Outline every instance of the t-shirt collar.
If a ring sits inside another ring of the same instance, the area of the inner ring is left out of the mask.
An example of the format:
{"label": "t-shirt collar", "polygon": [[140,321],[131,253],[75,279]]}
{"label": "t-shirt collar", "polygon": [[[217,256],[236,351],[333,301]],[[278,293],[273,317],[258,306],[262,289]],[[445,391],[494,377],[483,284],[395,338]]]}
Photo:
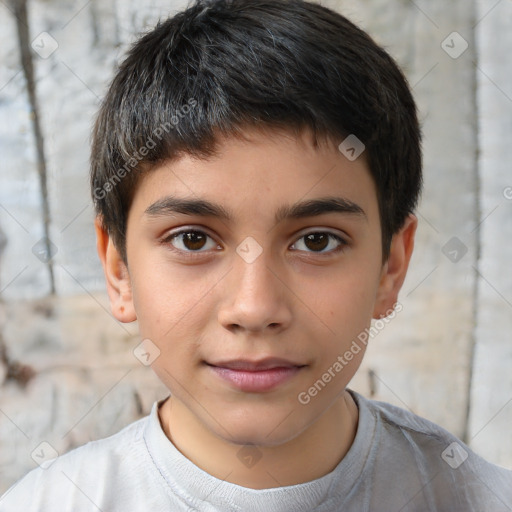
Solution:
{"label": "t-shirt collar", "polygon": [[144,433],[144,437],[148,451],[157,471],[161,476],[170,493],[181,498],[193,510],[221,510],[225,512],[241,511],[246,512],[290,512],[304,512],[328,510],[334,498],[338,504],[356,484],[367,460],[375,433],[376,421],[368,407],[366,399],[352,390],[348,390],[351,394],[359,410],[358,426],[354,442],[347,453],[334,470],[318,479],[301,484],[267,489],[251,489],[216,478],[200,468],[182,454],[166,436],[159,421],[158,408],[164,400],[154,403]]}

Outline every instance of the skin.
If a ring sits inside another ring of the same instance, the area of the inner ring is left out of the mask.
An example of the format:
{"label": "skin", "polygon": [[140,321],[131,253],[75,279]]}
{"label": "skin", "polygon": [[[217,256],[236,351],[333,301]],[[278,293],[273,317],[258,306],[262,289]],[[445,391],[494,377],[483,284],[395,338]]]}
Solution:
{"label": "skin", "polygon": [[[307,405],[298,400],[299,393],[306,391],[329,369],[373,319],[391,313],[406,274],[413,247],[417,218],[411,214],[400,231],[393,236],[389,258],[382,263],[381,231],[376,190],[363,155],[350,162],[331,141],[314,148],[307,130],[298,136],[282,131],[263,132],[249,127],[246,141],[231,137],[220,139],[218,156],[199,160],[187,155],[162,165],[141,177],[127,219],[127,266],[97,218],[96,223],[98,253],[103,265],[113,314],[120,322],[138,321],[141,339],[150,339],[161,352],[151,366],[172,394],[158,410],[164,433],[187,458],[213,476],[248,488],[259,489],[293,485],[317,479],[332,471],[348,452],[357,431],[358,410],[346,387],[361,363],[365,345]],[[244,392],[219,378],[205,362],[243,358],[252,360],[278,356],[306,366],[286,382],[268,392]],[[284,219],[276,224],[274,217],[279,208],[302,200],[339,196],[360,205],[365,215],[331,212],[299,219]],[[205,216],[178,214],[146,215],[146,208],[168,195],[213,201],[233,213],[232,221]],[[250,264],[235,251],[249,235],[261,245],[262,253]],[[184,228],[208,234],[196,246],[172,235]],[[237,455],[243,445],[261,459],[248,468]],[[324,235],[310,243],[303,236],[312,232],[331,233],[344,238],[346,245]]]}

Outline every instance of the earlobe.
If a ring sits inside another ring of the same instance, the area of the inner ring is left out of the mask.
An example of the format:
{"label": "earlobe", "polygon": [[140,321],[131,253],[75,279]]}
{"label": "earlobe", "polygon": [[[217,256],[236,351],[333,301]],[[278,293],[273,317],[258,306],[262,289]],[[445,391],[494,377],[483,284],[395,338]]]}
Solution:
{"label": "earlobe", "polygon": [[389,315],[393,310],[398,298],[398,294],[405,279],[408,267],[414,246],[414,240],[417,224],[417,218],[411,213],[407,218],[402,228],[393,236],[388,259],[383,266],[373,314],[373,318],[378,319]]}
{"label": "earlobe", "polygon": [[97,217],[95,221],[95,227],[97,242],[97,251],[102,264],[105,276],[107,289],[110,301],[112,313],[117,320],[124,323],[134,322],[137,319],[134,307],[132,293],[130,277],[127,267],[120,255],[107,231],[103,227],[101,218]]}

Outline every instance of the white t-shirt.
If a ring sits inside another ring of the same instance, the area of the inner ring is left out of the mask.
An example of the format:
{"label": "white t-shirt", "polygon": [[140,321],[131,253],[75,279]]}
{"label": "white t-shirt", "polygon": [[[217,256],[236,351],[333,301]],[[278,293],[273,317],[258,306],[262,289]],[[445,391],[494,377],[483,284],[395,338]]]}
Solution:
{"label": "white t-shirt", "polygon": [[198,467],[177,450],[161,428],[157,410],[159,403],[154,404],[150,415],[131,424],[118,433],[106,439],[91,442],[56,458],[47,469],[38,468],[32,471],[0,497],[0,512],[150,512],[162,511],[281,512],[367,512],[427,512],[431,511],[468,512],[512,512],[512,471],[490,464],[474,453],[459,440],[440,427],[407,411],[385,403],[368,400],[350,390],[359,408],[358,429],[353,444],[343,459],[331,473],[313,481],[285,487],[257,490],[247,488],[215,478]]}

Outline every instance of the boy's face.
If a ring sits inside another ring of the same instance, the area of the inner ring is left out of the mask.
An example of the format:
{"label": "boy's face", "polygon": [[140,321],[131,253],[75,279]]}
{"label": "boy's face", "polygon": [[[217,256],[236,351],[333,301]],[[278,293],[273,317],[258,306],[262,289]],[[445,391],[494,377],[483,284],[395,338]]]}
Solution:
{"label": "boy's face", "polygon": [[[98,246],[105,268],[113,312],[120,321],[138,320],[141,338],[150,340],[149,353],[159,354],[151,365],[170,391],[173,401],[217,437],[240,444],[277,445],[293,439],[311,425],[340,397],[360,364],[365,346],[333,371],[333,366],[371,322],[371,318],[390,313],[404,278],[412,249],[416,219],[411,215],[401,232],[394,237],[389,260],[382,265],[381,232],[376,189],[363,156],[351,162],[334,145],[314,148],[306,131],[301,139],[275,130],[272,134],[249,130],[250,142],[230,138],[222,140],[219,158],[195,161],[190,155],[158,167],[140,179],[127,221],[127,272],[108,236],[98,228]],[[234,365],[233,360],[258,361],[273,357],[288,361],[270,366],[288,366],[287,370],[255,373],[218,369]],[[191,201],[207,201],[231,216],[230,220],[212,215],[174,211],[169,198]],[[343,212],[325,208],[317,215],[288,217],[286,213],[309,201],[337,199]],[[331,379],[316,394],[307,392],[331,368]],[[171,237],[184,230],[185,235]]]}

